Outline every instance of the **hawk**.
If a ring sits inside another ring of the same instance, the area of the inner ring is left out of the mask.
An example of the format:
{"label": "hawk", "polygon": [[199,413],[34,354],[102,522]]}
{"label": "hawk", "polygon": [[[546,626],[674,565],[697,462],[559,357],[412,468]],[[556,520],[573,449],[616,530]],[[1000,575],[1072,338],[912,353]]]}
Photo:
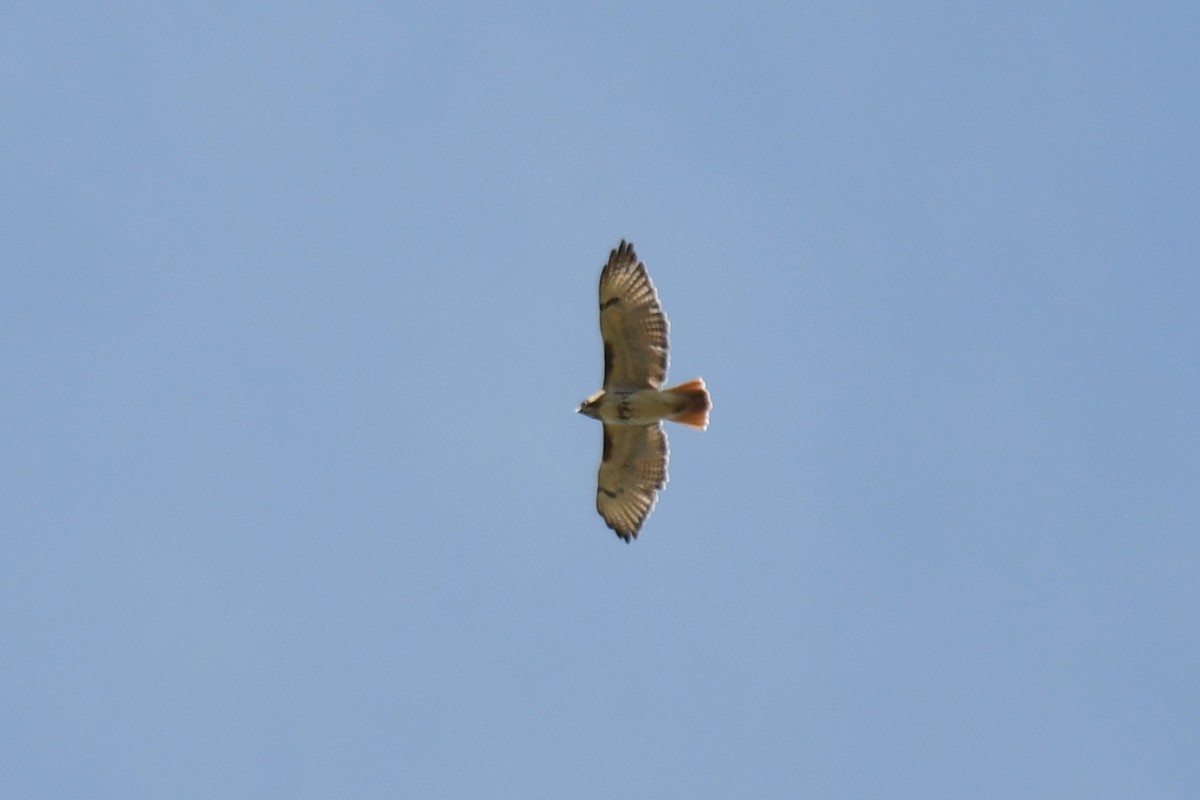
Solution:
{"label": "hawk", "polygon": [[638,259],[632,244],[622,240],[602,270],[599,286],[600,327],[604,346],[604,388],[584,401],[577,412],[603,422],[603,446],[597,486],[597,510],[612,530],[628,543],[636,537],[668,479],[668,442],[661,420],[670,420],[705,431],[712,403],[702,378],[663,390],[668,366],[668,322],[644,264]]}

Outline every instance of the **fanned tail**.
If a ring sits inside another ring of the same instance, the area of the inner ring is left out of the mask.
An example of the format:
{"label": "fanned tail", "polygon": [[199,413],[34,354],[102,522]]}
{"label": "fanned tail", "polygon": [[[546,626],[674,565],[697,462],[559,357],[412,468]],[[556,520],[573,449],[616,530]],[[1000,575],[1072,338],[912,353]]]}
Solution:
{"label": "fanned tail", "polygon": [[669,394],[677,398],[682,407],[669,418],[675,422],[702,430],[706,430],[709,422],[709,412],[712,406],[711,399],[702,378],[698,378],[665,390]]}

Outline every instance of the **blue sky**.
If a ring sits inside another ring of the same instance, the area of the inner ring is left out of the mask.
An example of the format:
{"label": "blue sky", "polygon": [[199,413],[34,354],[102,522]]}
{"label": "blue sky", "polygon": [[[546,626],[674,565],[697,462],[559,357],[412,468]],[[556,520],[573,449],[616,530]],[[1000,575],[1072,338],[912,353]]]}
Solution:
{"label": "blue sky", "polygon": [[[1200,793],[1200,425],[1200,16],[1192,3],[816,4],[159,4],[19,3],[0,30],[0,254],[0,419],[0,795],[27,798],[453,797],[1184,798]],[[671,428],[671,481],[637,543],[621,544],[593,510],[600,428],[573,411],[602,377],[595,294],[600,266],[621,237],[637,243],[672,321],[672,380],[704,376],[716,403],[707,433]]]}

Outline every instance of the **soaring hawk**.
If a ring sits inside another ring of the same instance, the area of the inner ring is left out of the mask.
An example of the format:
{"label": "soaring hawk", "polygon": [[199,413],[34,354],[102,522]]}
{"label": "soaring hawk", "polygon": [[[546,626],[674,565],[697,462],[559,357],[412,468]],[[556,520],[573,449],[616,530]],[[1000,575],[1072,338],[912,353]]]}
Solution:
{"label": "soaring hawk", "polygon": [[603,447],[597,487],[597,510],[616,534],[627,542],[635,538],[668,480],[668,440],[661,421],[667,419],[702,430],[707,428],[711,401],[702,378],[663,390],[668,366],[668,323],[644,264],[638,259],[632,244],[623,241],[612,252],[601,274],[599,288],[600,325],[604,346],[604,389],[584,401],[578,412],[603,422]]}

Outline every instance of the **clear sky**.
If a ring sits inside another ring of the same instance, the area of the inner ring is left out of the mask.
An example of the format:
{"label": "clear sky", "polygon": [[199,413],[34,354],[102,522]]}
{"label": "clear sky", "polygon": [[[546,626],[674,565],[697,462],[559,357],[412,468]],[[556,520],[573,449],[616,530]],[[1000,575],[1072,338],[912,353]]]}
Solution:
{"label": "clear sky", "polygon": [[[0,29],[0,795],[7,798],[1196,798],[1200,793],[1200,19],[1196,3],[247,3],[15,3]],[[635,544],[619,542],[593,509],[601,429],[573,411],[602,378],[595,281],[621,237],[638,245],[672,322],[672,382],[704,376],[716,402],[707,433],[671,426],[671,482]]]}

